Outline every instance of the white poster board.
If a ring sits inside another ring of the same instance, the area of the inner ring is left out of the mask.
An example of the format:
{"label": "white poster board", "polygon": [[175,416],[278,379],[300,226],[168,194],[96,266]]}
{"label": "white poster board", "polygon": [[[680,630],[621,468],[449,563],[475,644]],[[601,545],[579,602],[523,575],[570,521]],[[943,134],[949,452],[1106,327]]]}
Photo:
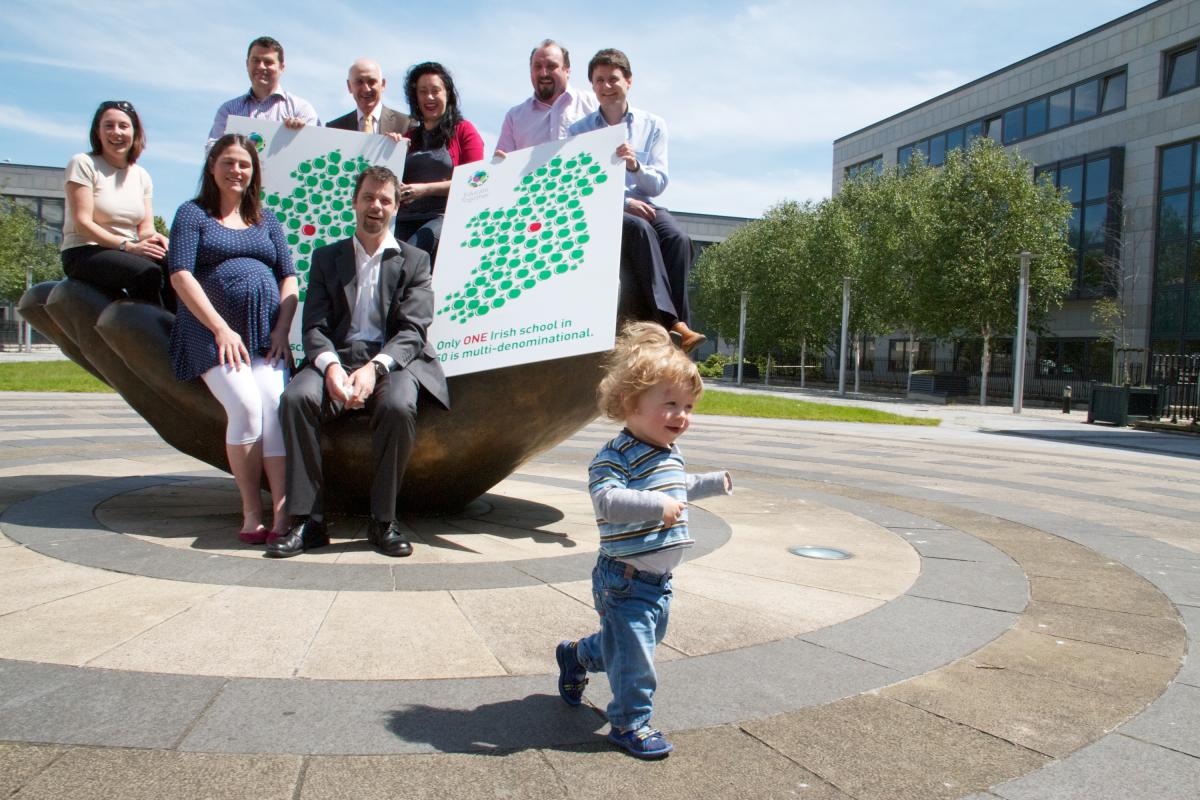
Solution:
{"label": "white poster board", "polygon": [[[263,175],[263,211],[275,213],[284,230],[298,274],[301,308],[305,299],[312,253],[316,248],[353,236],[355,222],[352,201],[355,176],[368,166],[386,166],[399,176],[403,175],[408,141],[397,142],[386,136],[314,126],[293,130],[276,121],[230,116],[225,132],[246,135],[256,145]],[[302,311],[297,311],[290,335],[291,349],[303,353],[301,330]]]}
{"label": "white poster board", "polygon": [[619,269],[625,162],[614,155],[624,138],[624,126],[614,126],[561,141],[556,141],[508,154],[502,162],[462,165],[454,171],[433,279],[435,319],[428,336],[439,352],[444,372],[450,376],[607,350],[613,346],[619,287]]}

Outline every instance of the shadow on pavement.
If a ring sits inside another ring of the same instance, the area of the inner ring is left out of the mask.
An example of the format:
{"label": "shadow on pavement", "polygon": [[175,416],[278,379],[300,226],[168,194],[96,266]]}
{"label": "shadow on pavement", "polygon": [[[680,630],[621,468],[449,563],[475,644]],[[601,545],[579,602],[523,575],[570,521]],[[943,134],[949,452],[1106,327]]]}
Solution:
{"label": "shadow on pavement", "polygon": [[440,708],[423,705],[414,705],[390,712],[386,725],[390,732],[403,741],[427,744],[441,752],[470,752],[499,755],[519,749],[548,748],[586,743],[605,744],[597,733],[608,724],[602,713],[588,706],[567,707],[557,695],[532,694],[520,699],[482,705],[469,709]]}

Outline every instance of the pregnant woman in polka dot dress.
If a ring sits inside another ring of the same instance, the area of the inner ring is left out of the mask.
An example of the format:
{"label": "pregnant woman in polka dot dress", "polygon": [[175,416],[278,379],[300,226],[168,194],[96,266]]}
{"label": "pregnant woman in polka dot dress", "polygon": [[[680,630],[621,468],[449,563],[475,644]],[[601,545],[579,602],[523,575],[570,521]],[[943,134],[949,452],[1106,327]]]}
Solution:
{"label": "pregnant woman in polka dot dress", "polygon": [[[170,355],[178,380],[202,379],[227,413],[226,443],[228,460],[241,496],[243,518],[239,538],[247,544],[262,544],[286,529],[284,448],[278,413],[279,401],[292,363],[288,335],[297,306],[297,275],[282,230],[274,214],[260,208],[261,175],[255,147],[242,135],[226,134],[213,145],[206,159],[199,196],[179,207],[173,224],[168,258],[172,283],[181,302],[171,334]],[[273,519],[270,531],[264,525],[259,483],[265,470],[272,495]]]}

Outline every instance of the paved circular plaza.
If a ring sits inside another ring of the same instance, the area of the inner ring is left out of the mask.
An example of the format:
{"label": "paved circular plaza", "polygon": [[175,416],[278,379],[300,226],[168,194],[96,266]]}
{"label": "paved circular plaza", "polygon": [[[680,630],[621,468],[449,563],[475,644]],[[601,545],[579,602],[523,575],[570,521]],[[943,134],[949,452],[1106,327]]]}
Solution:
{"label": "paved circular plaza", "polygon": [[[908,412],[946,417],[938,429],[698,417],[681,443],[692,471],[724,467],[734,476],[735,494],[691,506],[696,547],[676,574],[670,631],[661,650],[654,718],[678,748],[664,763],[641,764],[604,744],[607,681],[593,675],[582,708],[568,708],[556,696],[553,646],[595,628],[589,577],[598,539],[586,489],[586,464],[616,427],[597,422],[525,466],[458,516],[406,519],[417,549],[409,560],[386,559],[366,544],[364,518],[335,517],[332,546],[279,563],[236,541],[238,496],[229,477],[170,449],[117,397],[0,394],[0,795],[20,797],[610,797],[622,791],[672,797],[953,798],[1195,798],[1200,784],[1200,535],[1200,439],[1086,426],[1074,415],[909,407]],[[831,546],[853,553],[846,561],[807,560],[789,552],[798,545]]]}

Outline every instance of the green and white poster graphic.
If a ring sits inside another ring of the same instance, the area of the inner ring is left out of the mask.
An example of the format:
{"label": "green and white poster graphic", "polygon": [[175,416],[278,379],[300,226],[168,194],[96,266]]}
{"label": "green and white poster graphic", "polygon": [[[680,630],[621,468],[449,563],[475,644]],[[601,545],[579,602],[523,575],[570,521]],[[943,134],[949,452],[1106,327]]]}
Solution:
{"label": "green and white poster graphic", "polygon": [[462,165],[454,171],[433,279],[435,319],[429,333],[448,376],[608,350],[613,345],[617,303],[625,164],[614,155],[624,138],[624,126],[613,127],[507,154],[505,160]]}
{"label": "green and white poster graphic", "polygon": [[[389,137],[314,126],[291,131],[280,122],[231,116],[225,131],[245,135],[255,144],[263,174],[262,186],[264,211],[273,212],[283,227],[298,274],[301,307],[305,300],[312,254],[318,248],[352,236],[356,227],[352,204],[355,176],[369,165],[387,166],[399,176],[403,175],[407,142],[396,143]],[[297,312],[290,336],[292,351],[302,352],[301,313]]]}

